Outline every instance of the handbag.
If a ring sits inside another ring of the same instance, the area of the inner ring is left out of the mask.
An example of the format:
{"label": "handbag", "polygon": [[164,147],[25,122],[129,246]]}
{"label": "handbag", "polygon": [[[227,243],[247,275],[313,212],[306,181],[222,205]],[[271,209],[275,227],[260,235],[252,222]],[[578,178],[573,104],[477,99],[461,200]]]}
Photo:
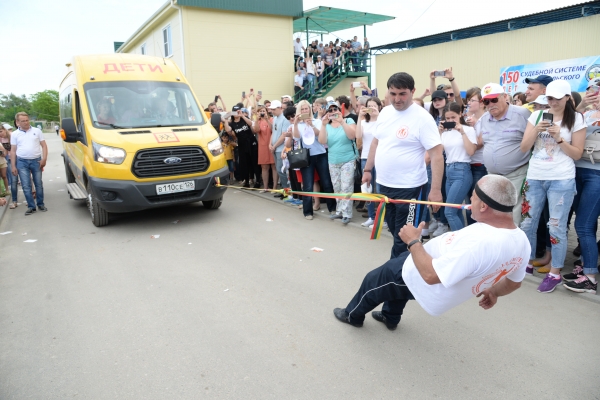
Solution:
{"label": "handbag", "polygon": [[354,181],[359,184],[362,180],[362,168],[361,162],[360,155],[358,152],[355,141],[354,139],[352,142],[356,156],[355,160]]}
{"label": "handbag", "polygon": [[298,169],[306,167],[309,165],[309,161],[310,153],[309,149],[303,148],[302,145],[302,140],[299,140],[300,148],[291,150],[287,153],[287,157],[289,161],[291,169]]}
{"label": "handbag", "polygon": [[600,161],[600,126],[588,126],[586,131],[591,132],[586,138],[581,159],[589,161],[594,165],[596,161]]}

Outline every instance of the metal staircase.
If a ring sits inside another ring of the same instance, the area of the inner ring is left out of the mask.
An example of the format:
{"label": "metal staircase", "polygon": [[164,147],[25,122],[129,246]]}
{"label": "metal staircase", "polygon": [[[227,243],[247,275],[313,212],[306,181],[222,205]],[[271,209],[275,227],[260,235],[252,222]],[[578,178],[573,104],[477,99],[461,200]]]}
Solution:
{"label": "metal staircase", "polygon": [[314,93],[311,93],[308,81],[305,84],[304,89],[298,92],[294,96],[294,105],[302,100],[306,100],[312,104],[315,99],[324,97],[347,77],[368,77],[368,85],[370,88],[371,82],[371,60],[370,56],[365,57],[361,56],[353,57],[348,51],[333,63],[335,64],[325,70],[325,72],[321,78],[315,81]]}

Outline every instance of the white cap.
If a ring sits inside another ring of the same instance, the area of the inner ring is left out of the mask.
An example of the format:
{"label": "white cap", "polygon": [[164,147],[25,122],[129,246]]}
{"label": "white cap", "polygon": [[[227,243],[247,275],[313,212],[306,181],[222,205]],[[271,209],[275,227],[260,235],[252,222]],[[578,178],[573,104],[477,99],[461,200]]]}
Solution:
{"label": "white cap", "polygon": [[332,96],[328,96],[326,99],[327,102],[332,102],[336,100],[332,97]]}
{"label": "white cap", "polygon": [[292,100],[292,97],[288,95],[283,95],[281,98],[283,99],[288,98],[288,99]]}
{"label": "white cap", "polygon": [[269,106],[268,108],[270,109],[274,109],[282,107],[282,103],[278,100],[273,100]]}
{"label": "white cap", "polygon": [[2,125],[4,126],[3,127],[7,130],[13,130],[14,128],[10,125],[6,123]]}
{"label": "white cap", "polygon": [[504,94],[505,92],[502,86],[496,83],[488,83],[483,87],[481,91],[481,95],[482,99],[492,99],[497,97],[501,94]]}
{"label": "white cap", "polygon": [[546,95],[540,95],[531,103],[534,103],[542,105],[548,105],[547,99]]}
{"label": "white cap", "polygon": [[571,95],[571,87],[568,81],[562,80],[554,80],[547,85],[546,90],[546,97],[552,97],[558,99],[562,99],[566,95]]}

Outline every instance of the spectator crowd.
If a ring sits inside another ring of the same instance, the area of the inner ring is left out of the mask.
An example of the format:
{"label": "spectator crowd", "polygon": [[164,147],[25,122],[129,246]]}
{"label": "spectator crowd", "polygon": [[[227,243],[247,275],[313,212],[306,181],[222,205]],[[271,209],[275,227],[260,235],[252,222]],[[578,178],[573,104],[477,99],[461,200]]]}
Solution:
{"label": "spectator crowd", "polygon": [[[311,105],[305,99],[295,104],[291,95],[283,95],[280,99],[266,100],[252,89],[228,113],[223,103],[210,103],[207,109],[214,127],[221,133],[232,181],[244,187],[260,189],[264,193],[273,188],[289,188],[297,192],[347,193],[365,191],[382,194],[391,199],[413,199],[469,205],[476,182],[488,174],[504,176],[513,184],[519,196],[516,207],[510,207],[513,221],[526,235],[532,250],[526,272],[533,275],[534,268],[545,276],[537,291],[551,293],[560,283],[571,291],[596,293],[598,264],[597,222],[600,212],[600,167],[589,148],[599,140],[595,130],[600,124],[600,78],[591,80],[585,94],[572,92],[569,83],[544,75],[528,79],[525,93],[506,94],[501,85],[491,83],[467,89],[465,98],[460,96],[459,81],[449,67],[442,73],[430,72],[430,87],[417,96],[413,78],[405,72],[390,76],[384,98],[356,95],[354,85],[349,86],[348,95],[315,99]],[[453,233],[476,223],[471,214],[458,208],[416,206],[412,204],[389,204],[384,224],[395,238],[390,257],[397,257],[407,250],[399,235],[400,228],[408,224],[416,226],[423,221],[422,240]],[[315,212],[325,206],[331,219],[346,225],[359,213],[364,219],[363,226],[373,228],[377,204],[294,195],[288,198],[275,194],[282,200],[301,209],[305,220],[312,220]],[[578,241],[574,254],[580,257],[571,273],[561,274],[567,251],[567,232],[573,219]],[[338,47],[313,42],[308,50],[298,45],[296,62],[302,70],[305,59],[310,64],[320,63],[321,48],[331,50]],[[305,153],[302,163],[287,156]],[[353,44],[339,44],[351,52]],[[361,90],[372,92],[363,82]],[[351,66],[360,64],[351,60]]]}

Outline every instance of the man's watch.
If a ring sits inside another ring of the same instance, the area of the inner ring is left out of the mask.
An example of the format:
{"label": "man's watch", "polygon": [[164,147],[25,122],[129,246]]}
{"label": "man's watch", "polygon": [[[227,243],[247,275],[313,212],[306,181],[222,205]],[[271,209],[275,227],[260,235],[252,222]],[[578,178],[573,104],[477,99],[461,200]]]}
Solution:
{"label": "man's watch", "polygon": [[369,169],[370,170],[364,169],[363,172],[367,172],[371,173],[373,171]]}

